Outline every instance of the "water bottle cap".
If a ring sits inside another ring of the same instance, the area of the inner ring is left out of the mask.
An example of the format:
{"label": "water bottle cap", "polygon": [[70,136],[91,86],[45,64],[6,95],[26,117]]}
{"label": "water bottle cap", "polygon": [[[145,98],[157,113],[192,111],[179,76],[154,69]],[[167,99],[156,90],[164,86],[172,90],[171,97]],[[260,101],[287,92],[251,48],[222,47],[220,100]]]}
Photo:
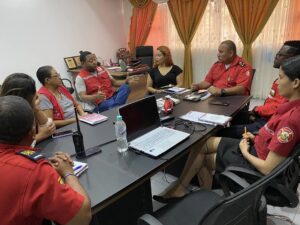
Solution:
{"label": "water bottle cap", "polygon": [[122,116],[121,115],[117,115],[116,118],[117,122],[118,121],[122,120]]}

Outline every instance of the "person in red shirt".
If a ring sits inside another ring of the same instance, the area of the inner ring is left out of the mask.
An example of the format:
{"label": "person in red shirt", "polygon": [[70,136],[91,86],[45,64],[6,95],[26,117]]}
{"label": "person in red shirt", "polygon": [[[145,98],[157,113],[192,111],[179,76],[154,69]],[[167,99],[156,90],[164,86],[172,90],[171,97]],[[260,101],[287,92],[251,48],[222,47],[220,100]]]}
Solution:
{"label": "person in red shirt", "polygon": [[212,94],[216,96],[235,95],[249,95],[253,73],[252,67],[241,57],[237,56],[235,43],[230,40],[226,40],[221,43],[218,49],[218,61],[213,65],[203,81],[198,84],[192,84],[192,90],[206,89]]}
{"label": "person in red shirt", "polygon": [[[270,118],[277,110],[278,106],[288,101],[285,97],[281,96],[278,90],[278,78],[273,83],[270,92],[263,105],[254,107],[252,111],[242,112],[239,114],[240,118],[235,118],[235,124],[230,127],[221,130],[218,134],[220,136],[225,137],[242,138],[242,134],[246,126],[246,130],[252,133],[257,132],[260,128],[264,126]],[[279,68],[283,61],[295,56],[300,55],[300,41],[286,41],[275,56],[274,61],[273,68]]]}
{"label": "person in red shirt", "polygon": [[91,219],[91,207],[89,197],[74,174],[71,164],[71,160],[69,156],[61,152],[57,153],[46,161],[43,156],[30,146],[35,137],[34,115],[31,107],[27,101],[19,96],[8,96],[0,97],[0,162],[1,168],[0,173],[2,185],[0,185],[0,209],[1,225],[41,225],[45,219],[54,221],[60,224],[75,225],[88,225]]}
{"label": "person in red shirt", "polygon": [[294,148],[300,141],[300,122],[299,118],[300,112],[300,55],[283,63],[279,71],[278,88],[281,95],[289,101],[280,105],[275,113],[265,126],[260,129],[258,135],[256,136],[249,132],[244,134],[242,140],[231,138],[213,137],[209,138],[205,144],[201,147],[196,144],[190,153],[181,176],[178,180],[164,195],[152,197],[156,200],[166,203],[177,198],[181,198],[187,194],[187,187],[192,178],[197,174],[199,180],[203,187],[210,188],[212,184],[212,175],[214,170],[218,173],[223,172],[227,166],[239,166],[254,169],[265,175],[269,173],[278,165],[285,160],[286,157],[290,155]]}
{"label": "person in red shirt", "polygon": [[[138,80],[137,76],[128,77],[124,80],[116,80],[107,72],[103,66],[97,66],[97,60],[96,55],[90,52],[86,51],[80,51],[80,60],[82,63],[82,68],[79,73],[76,79],[75,85],[79,96],[82,101],[86,103],[85,109],[88,109],[94,112],[101,112],[121,105],[125,104],[129,95],[130,91],[129,84]],[[114,87],[118,87],[118,91],[115,91]]]}
{"label": "person in red shirt", "polygon": [[69,92],[63,85],[61,80],[60,75],[52,66],[42,66],[37,70],[36,74],[38,79],[43,86],[38,90],[41,99],[40,106],[41,110],[50,118],[52,118],[57,128],[76,122],[75,112],[74,105],[80,117],[85,114],[82,107],[73,97]]}

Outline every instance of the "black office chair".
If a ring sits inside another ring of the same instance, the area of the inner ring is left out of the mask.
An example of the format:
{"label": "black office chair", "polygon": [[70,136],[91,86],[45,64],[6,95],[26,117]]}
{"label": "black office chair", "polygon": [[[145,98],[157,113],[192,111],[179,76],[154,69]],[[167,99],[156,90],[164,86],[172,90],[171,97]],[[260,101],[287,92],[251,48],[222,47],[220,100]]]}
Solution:
{"label": "black office chair", "polygon": [[[273,180],[269,186],[266,190],[265,195],[268,204],[274,206],[285,207],[289,207],[294,208],[298,206],[299,200],[297,192],[298,185],[300,181],[300,162],[299,158],[300,154],[300,143],[295,148],[290,157],[294,161],[280,176]],[[237,167],[227,167],[226,170],[231,172],[248,181],[246,182],[252,183],[259,179],[261,179],[264,175],[256,171],[248,169]],[[231,191],[236,188],[233,184],[230,188]]]}
{"label": "black office chair", "polygon": [[[74,90],[72,82],[68,79],[67,78],[63,78],[61,79],[64,87],[68,90],[70,94],[73,94],[75,90]],[[68,81],[66,82],[70,85],[66,85],[65,86],[64,81]]]}
{"label": "black office chair", "polygon": [[[196,192],[173,204],[169,204],[151,215],[147,214],[144,215],[138,219],[138,225],[221,225],[266,225],[266,201],[263,195],[267,187],[279,176],[281,176],[294,165],[294,158],[288,157],[285,161],[275,168],[270,174],[262,177],[250,185],[246,180],[242,179],[230,171],[226,171],[220,174],[218,178],[224,192],[224,196],[217,193],[215,191],[203,190]],[[242,189],[235,193],[230,192],[230,188],[232,184],[234,184]]]}
{"label": "black office chair", "polygon": [[140,46],[136,47],[136,57],[137,59],[141,59],[141,64],[147,64],[151,69],[153,66],[153,46]]}

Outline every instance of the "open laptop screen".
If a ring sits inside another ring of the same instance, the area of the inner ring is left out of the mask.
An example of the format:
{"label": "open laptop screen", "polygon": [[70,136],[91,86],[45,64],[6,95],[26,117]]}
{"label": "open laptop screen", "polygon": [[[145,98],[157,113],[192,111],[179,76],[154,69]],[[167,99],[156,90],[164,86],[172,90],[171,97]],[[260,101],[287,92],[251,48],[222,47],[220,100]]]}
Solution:
{"label": "open laptop screen", "polygon": [[160,126],[161,125],[159,117],[158,110],[156,102],[156,98],[153,96],[148,97],[121,107],[119,108],[119,112],[123,119],[126,124],[127,130],[127,138],[129,142]]}

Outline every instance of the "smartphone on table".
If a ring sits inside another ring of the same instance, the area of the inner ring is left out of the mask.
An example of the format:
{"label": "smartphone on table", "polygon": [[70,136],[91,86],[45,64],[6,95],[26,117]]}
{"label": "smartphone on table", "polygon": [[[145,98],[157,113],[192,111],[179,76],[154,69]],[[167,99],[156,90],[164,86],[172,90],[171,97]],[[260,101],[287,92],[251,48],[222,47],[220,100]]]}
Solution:
{"label": "smartphone on table", "polygon": [[73,134],[73,130],[65,130],[67,131],[63,131],[57,132],[53,134],[52,133],[52,138],[58,138],[71,135]]}

